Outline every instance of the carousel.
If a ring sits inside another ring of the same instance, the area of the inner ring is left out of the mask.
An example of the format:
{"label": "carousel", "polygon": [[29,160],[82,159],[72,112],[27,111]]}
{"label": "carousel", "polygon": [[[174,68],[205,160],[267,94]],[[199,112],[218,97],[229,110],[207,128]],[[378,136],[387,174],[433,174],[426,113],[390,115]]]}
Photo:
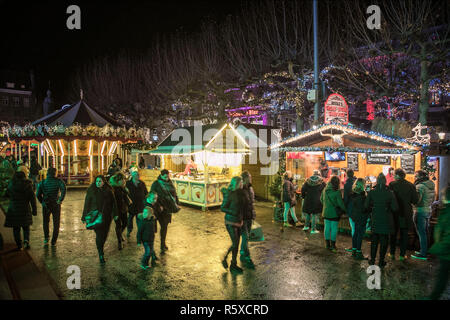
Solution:
{"label": "carousel", "polygon": [[2,145],[5,156],[12,155],[16,160],[31,159],[35,157],[42,168],[41,173],[41,179],[45,174],[48,168],[53,167],[58,170],[58,176],[69,185],[82,185],[91,183],[96,175],[106,173],[110,165],[116,157],[121,158],[123,167],[127,164],[128,152],[122,146],[127,143],[135,143],[144,139],[145,129],[126,128],[109,116],[93,109],[83,99],[72,105],[67,105],[58,110],[23,127],[15,125],[2,128],[2,134],[7,137],[7,145]]}

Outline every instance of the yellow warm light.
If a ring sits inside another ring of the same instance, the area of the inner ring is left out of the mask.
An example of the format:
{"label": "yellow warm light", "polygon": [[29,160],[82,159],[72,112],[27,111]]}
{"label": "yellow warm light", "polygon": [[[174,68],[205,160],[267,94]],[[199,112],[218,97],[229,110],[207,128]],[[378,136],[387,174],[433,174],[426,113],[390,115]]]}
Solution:
{"label": "yellow warm light", "polygon": [[51,151],[52,155],[54,155],[55,154],[51,144],[49,140],[47,138],[46,141]]}
{"label": "yellow warm light", "polygon": [[241,141],[242,142],[243,142],[246,147],[250,148],[250,147],[243,138],[232,125],[229,125],[230,127],[236,135]]}
{"label": "yellow warm light", "polygon": [[207,148],[218,136],[227,126],[229,124],[225,124],[214,136],[206,145],[205,148]]}
{"label": "yellow warm light", "polygon": [[116,146],[117,148],[117,143],[115,142],[113,142],[110,147],[108,154],[110,156],[112,155],[115,150]]}
{"label": "yellow warm light", "polygon": [[92,148],[93,142],[94,141],[90,140],[89,147],[89,154],[91,157],[92,153]]}
{"label": "yellow warm light", "polygon": [[74,140],[74,155],[77,156],[77,140]]}
{"label": "yellow warm light", "polygon": [[58,140],[62,155],[63,157],[64,155],[64,150],[61,140]]}

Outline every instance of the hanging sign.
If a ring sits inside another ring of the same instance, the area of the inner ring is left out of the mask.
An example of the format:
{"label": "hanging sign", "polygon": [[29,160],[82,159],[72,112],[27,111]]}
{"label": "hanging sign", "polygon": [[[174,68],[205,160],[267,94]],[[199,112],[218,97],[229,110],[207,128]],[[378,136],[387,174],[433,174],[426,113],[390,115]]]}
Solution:
{"label": "hanging sign", "polygon": [[415,170],[415,159],[414,155],[402,155],[401,158],[401,167],[405,172],[407,174],[414,174]]}
{"label": "hanging sign", "polygon": [[375,164],[390,165],[391,163],[391,157],[389,156],[374,154],[368,154],[367,157],[367,164]]}
{"label": "hanging sign", "polygon": [[334,93],[329,96],[325,103],[324,114],[324,123],[327,124],[334,123],[346,125],[348,124],[348,106],[345,100],[341,95]]}
{"label": "hanging sign", "polygon": [[358,155],[359,154],[354,154],[348,153],[347,156],[347,167],[348,169],[352,169],[353,171],[357,171],[359,170]]}

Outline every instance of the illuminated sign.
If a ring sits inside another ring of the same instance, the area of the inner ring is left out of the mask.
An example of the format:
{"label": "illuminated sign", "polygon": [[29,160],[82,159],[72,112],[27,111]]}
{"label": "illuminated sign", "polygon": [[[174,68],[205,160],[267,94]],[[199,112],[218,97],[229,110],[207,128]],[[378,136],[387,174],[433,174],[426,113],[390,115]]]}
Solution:
{"label": "illuminated sign", "polygon": [[329,124],[333,123],[348,125],[348,106],[345,100],[341,95],[337,94],[331,94],[328,98],[325,103],[325,108],[324,123]]}

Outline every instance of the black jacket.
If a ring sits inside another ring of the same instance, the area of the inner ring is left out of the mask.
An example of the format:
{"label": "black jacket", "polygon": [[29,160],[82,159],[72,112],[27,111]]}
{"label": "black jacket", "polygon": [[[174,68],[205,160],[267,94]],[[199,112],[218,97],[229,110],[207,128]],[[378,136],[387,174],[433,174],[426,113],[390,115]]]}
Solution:
{"label": "black jacket", "polygon": [[30,171],[30,175],[37,176],[35,175],[39,175],[39,172],[42,168],[37,161],[33,161],[31,162]]}
{"label": "black jacket", "polygon": [[347,179],[344,185],[344,193],[343,197],[344,205],[348,208],[350,200],[350,195],[352,192],[353,183],[357,180],[356,179],[355,177],[350,177],[352,178],[347,178]]}
{"label": "black jacket", "polygon": [[348,197],[347,215],[357,224],[362,223],[366,223],[367,220],[369,215],[369,210],[366,210],[365,205],[366,194],[364,190],[363,192],[359,193],[352,192]]}
{"label": "black jacket", "polygon": [[81,220],[85,221],[86,214],[90,212],[95,210],[99,210],[103,215],[105,225],[106,224],[110,223],[114,217],[118,216],[117,203],[113,192],[111,186],[104,185],[102,188],[98,188],[94,182],[88,189],[86,194],[83,212]]}
{"label": "black jacket", "polygon": [[[171,223],[171,216],[170,212],[167,208],[173,207],[173,199],[178,206],[179,202],[175,187],[170,179],[167,181],[163,180],[160,175],[156,181],[154,181],[151,187],[151,191],[158,193],[158,200],[157,200],[155,213],[157,218],[160,223]],[[164,208],[161,212],[160,207]],[[171,197],[169,194],[170,191]]]}
{"label": "black jacket", "polygon": [[245,207],[249,204],[246,203],[246,198],[243,190],[239,189],[230,192],[227,188],[222,188],[223,197],[223,201],[221,207],[221,211],[226,213],[225,216],[225,221],[235,223],[239,223],[243,221]]}
{"label": "black jacket", "polygon": [[417,203],[419,199],[418,194],[414,185],[405,179],[400,179],[402,180],[397,180],[390,183],[389,187],[393,192],[397,201],[399,209],[393,212],[394,216],[394,220],[395,226],[401,228],[410,229],[413,225],[413,209],[412,205]]}
{"label": "black jacket", "polygon": [[[156,231],[156,222],[154,218],[146,219],[143,218],[143,213],[142,215],[141,213],[137,215],[137,220],[138,218],[140,222],[138,225],[137,238],[137,242],[140,243],[146,242],[150,242],[155,239],[154,238],[154,234]],[[153,205],[147,204],[146,203],[146,208],[149,209],[154,210],[154,209]]]}
{"label": "black jacket", "polygon": [[373,233],[380,234],[386,234],[384,235],[392,234],[394,230],[393,212],[397,212],[398,208],[397,202],[393,193],[385,186],[378,186],[369,192],[367,197],[365,201],[365,209],[371,211],[371,219],[372,225],[371,229]]}
{"label": "black jacket", "polygon": [[245,197],[245,203],[247,204],[245,208],[244,207],[243,218],[245,220],[253,220],[256,218],[256,214],[254,206],[255,196],[253,188],[251,184],[249,185],[244,185],[243,189],[243,193]]}
{"label": "black jacket", "polygon": [[282,201],[284,202],[288,202],[292,204],[295,203],[296,199],[295,188],[294,184],[293,184],[291,179],[286,179],[288,178],[284,179],[282,191]]}
{"label": "black jacket", "polygon": [[129,207],[129,213],[133,215],[135,215],[142,212],[144,208],[144,202],[148,192],[145,183],[142,181],[140,179],[136,187],[132,181],[133,180],[129,180],[126,184],[127,190],[128,188],[130,198],[132,202],[130,206]]}
{"label": "black jacket", "polygon": [[323,208],[320,200],[321,194],[326,185],[323,180],[320,176],[312,176],[306,180],[302,187],[301,191],[301,195],[303,199],[302,211],[308,214],[316,214],[321,213]]}
{"label": "black jacket", "polygon": [[8,194],[10,199],[4,226],[7,227],[24,227],[32,225],[32,215],[36,216],[37,214],[36,199],[33,190],[31,180],[13,180],[9,183],[8,188]]}

